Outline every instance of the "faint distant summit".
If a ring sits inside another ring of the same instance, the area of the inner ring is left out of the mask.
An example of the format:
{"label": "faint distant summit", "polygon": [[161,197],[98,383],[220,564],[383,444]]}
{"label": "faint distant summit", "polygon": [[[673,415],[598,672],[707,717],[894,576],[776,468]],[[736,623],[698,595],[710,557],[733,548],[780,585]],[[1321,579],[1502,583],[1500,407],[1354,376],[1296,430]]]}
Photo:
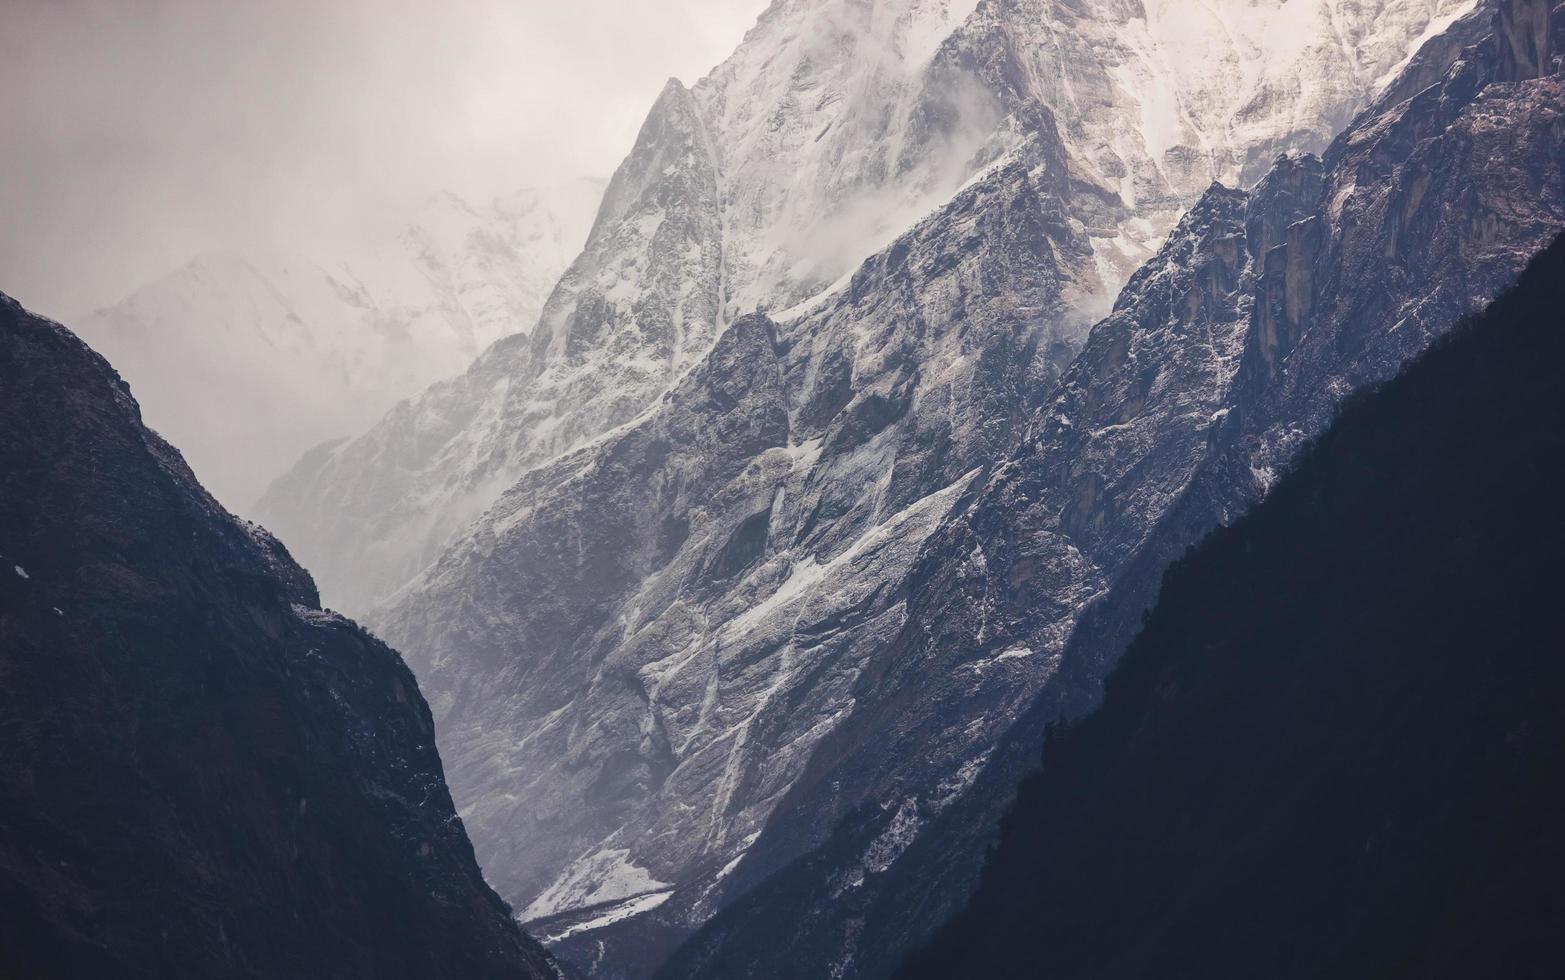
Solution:
{"label": "faint distant summit", "polygon": [[314,445],[363,430],[399,400],[466,368],[478,352],[503,335],[531,333],[550,290],[583,243],[606,184],[602,179],[581,178],[546,187],[523,189],[477,205],[451,192],[435,193],[378,239],[355,254],[329,256],[255,251],[206,253],[114,304],[78,319],[82,335],[107,354],[137,389],[150,424],[183,447],[194,469],[227,505],[244,510],[272,479]]}

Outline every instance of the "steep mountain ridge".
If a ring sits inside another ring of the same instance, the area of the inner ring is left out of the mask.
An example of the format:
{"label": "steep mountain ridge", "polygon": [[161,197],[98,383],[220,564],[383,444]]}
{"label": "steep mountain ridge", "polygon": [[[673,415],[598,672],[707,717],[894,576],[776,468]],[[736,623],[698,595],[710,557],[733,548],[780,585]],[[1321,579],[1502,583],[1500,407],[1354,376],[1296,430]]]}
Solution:
{"label": "steep mountain ridge", "polygon": [[108,364],[69,331],[0,296],[0,709],[0,975],[30,977],[134,976],[557,977],[551,958],[517,928],[505,903],[484,883],[443,778],[431,717],[411,673],[395,652],[346,619],[320,608],[312,580],[265,530],[234,518],[203,490],[177,451],[144,426],[130,390]]}
{"label": "steep mountain ridge", "polygon": [[[1134,630],[1168,561],[1261,495],[1304,440],[1322,429],[1345,394],[1385,378],[1468,311],[1498,293],[1565,222],[1565,176],[1561,172],[1561,83],[1546,31],[1530,62],[1507,63],[1505,34],[1490,7],[1453,26],[1456,35],[1481,39],[1462,50],[1437,39],[1425,54],[1444,63],[1440,82],[1410,98],[1382,101],[1361,116],[1324,157],[1281,161],[1237,214],[1224,207],[1234,192],[1215,190],[1192,212],[1185,230],[1210,229],[1194,244],[1179,234],[1130,282],[1113,315],[1098,326],[1019,452],[996,470],[971,503],[926,542],[916,569],[909,625],[867,666],[856,713],[818,748],[810,769],[730,878],[736,893],[776,875],[718,918],[670,964],[668,976],[766,976],[780,968],[884,977],[910,945],[954,911],[974,876],[1009,792],[1032,759],[1047,720],[1091,708],[1102,677]],[[991,661],[1013,671],[1034,704],[998,743],[965,743],[964,728],[977,713],[950,680]],[[975,787],[953,803],[939,785],[959,772]],[[1232,323],[1222,345],[1188,323]],[[1418,59],[1408,70],[1427,77],[1440,69]]]}
{"label": "steep mountain ridge", "polygon": [[1531,264],[1518,286],[1384,387],[1352,404],[1255,509],[1174,564],[1142,629],[1107,683],[1103,704],[1090,717],[1047,738],[1042,773],[1025,781],[971,904],[896,974],[907,978],[961,975],[1371,977],[1551,976],[1557,969],[1555,941],[1565,915],[1555,884],[1565,855],[1553,817],[1565,795],[1559,643],[1550,610],[1550,571],[1565,537],[1557,496],[1565,415],[1557,368],[1565,351],[1565,237]]}
{"label": "steep mountain ridge", "polygon": [[[1072,277],[1070,301],[1089,321],[1211,180],[1236,173],[1234,160],[1269,159],[1282,149],[1318,150],[1428,32],[1471,6],[1473,0],[1388,0],[1363,7],[1340,0],[1263,4],[1262,12],[1225,0],[1221,16],[1198,31],[1173,12],[1102,0],[1086,5],[960,0],[777,0],[728,60],[690,90],[672,81],[650,113],[638,144],[617,173],[587,247],[547,309],[549,346],[499,345],[466,378],[435,388],[346,446],[307,457],[265,497],[257,516],[310,549],[303,556],[335,601],[364,613],[412,578],[522,474],[636,416],[692,365],[731,318],[757,309],[777,313],[822,293],[990,168],[1040,138],[1062,145],[1074,180],[1065,219],[1092,244],[1094,266]],[[1216,77],[1170,71],[1169,61],[1221,64]],[[1332,59],[1349,45],[1362,61],[1354,73],[1335,72]],[[1275,33],[1299,41],[1284,50],[1263,43]],[[1216,92],[1222,111],[1195,113]]]}
{"label": "steep mountain ridge", "polygon": [[718,178],[707,136],[689,91],[671,79],[647,118],[631,153],[610,181],[587,242],[550,294],[532,337],[509,336],[484,351],[468,370],[399,405],[360,438],[311,453],[273,485],[257,507],[261,520],[308,544],[301,556],[324,581],[333,600],[353,610],[368,610],[436,558],[458,530],[478,516],[527,471],[635,416],[705,352],[715,340],[723,272]]}
{"label": "steep mountain ridge", "polygon": [[[1056,66],[1106,98],[1043,103],[1036,48],[1049,36],[993,29],[981,4],[940,44],[914,44],[893,6],[776,4],[733,61],[690,92],[671,82],[616,182],[581,261],[587,287],[562,285],[554,328],[528,344],[495,347],[471,371],[355,441],[301,466],[270,500],[283,529],[300,506],[311,510],[298,535],[324,544],[335,569],[376,568],[359,601],[414,576],[373,616],[411,655],[431,691],[459,798],[500,888],[569,953],[609,975],[641,975],[680,937],[780,869],[835,837],[875,828],[824,881],[841,897],[890,868],[940,809],[961,802],[995,743],[1056,671],[1081,605],[1104,593],[1203,465],[1217,424],[1249,405],[1247,359],[1258,261],[1320,206],[1323,166],[1308,157],[1281,163],[1254,215],[1216,191],[1198,224],[1184,226],[1121,303],[1135,307],[1055,389],[1104,293],[1211,181],[1197,169],[1140,173],[1091,137],[1128,124],[1111,64],[1066,58]],[[712,299],[714,339],[752,283],[777,291],[769,312],[782,365],[788,428],[735,476],[654,446],[681,415],[729,412],[659,394],[658,371],[677,389],[702,375],[653,347],[671,300]],[[924,188],[951,146],[964,174],[952,198],[846,276],[772,277],[786,249],[751,247],[788,215],[845,213],[879,187]],[[1033,466],[1024,440],[1044,429],[1058,395],[1084,417],[1080,433],[1056,425],[1033,520],[1069,508],[1070,529],[1025,528],[1051,541],[1031,556],[961,537],[969,514],[1012,506],[1002,493]],[[1461,5],[1391,4],[1376,23],[1405,46],[1354,35],[1388,69],[1424,70],[1404,47]],[[822,51],[851,52],[883,26],[890,52],[930,52],[927,65],[869,66],[872,100],[842,104],[857,75],[820,62]],[[738,144],[807,179],[781,194],[750,193]],[[1429,311],[1437,325],[1450,297],[1484,298],[1520,266],[1499,254]],[[1241,169],[1249,151],[1307,139],[1281,121],[1241,153],[1211,155],[1213,171]],[[660,353],[633,383],[592,363],[601,350]],[[523,427],[533,377],[570,378],[581,394],[555,398]],[[731,77],[745,79],[752,106],[728,124],[721,99]],[[824,165],[868,133],[879,134],[852,173]],[[842,960],[836,938],[800,943],[825,972]],[[1389,290],[1412,299],[1429,270],[1420,265]],[[1321,354],[1334,386],[1360,362]],[[1536,227],[1503,227],[1500,237],[1520,254]],[[1316,102],[1348,115],[1381,83],[1377,73],[1350,103]],[[1282,121],[1293,104],[1280,96],[1255,104]],[[751,969],[764,976],[775,951],[762,941]],[[1301,46],[1301,78],[1328,72]],[[805,127],[819,95],[832,127]],[[1458,21],[1453,33],[1483,34],[1482,17]],[[994,120],[974,146],[965,121]],[[603,588],[587,570],[612,554]],[[667,243],[655,238],[671,212],[680,217]],[[1392,178],[1365,172],[1365,196]],[[1549,221],[1552,185],[1533,218]],[[575,687],[551,684],[560,663]],[[1392,152],[1392,137],[1362,152]],[[1016,625],[1032,602],[1037,622]]]}
{"label": "steep mountain ridge", "polygon": [[83,336],[107,353],[141,392],[151,423],[183,446],[200,476],[229,507],[250,508],[273,480],[313,446],[361,432],[400,400],[467,368],[481,351],[505,335],[531,332],[552,287],[582,244],[604,185],[585,179],[544,189],[520,191],[480,207],[449,193],[434,196],[399,223],[399,228],[345,257],[279,253],[205,254],[111,306],[74,318]]}
{"label": "steep mountain ridge", "polygon": [[[988,457],[1004,452],[1033,392],[1048,391],[1074,346],[1064,286],[1091,263],[1089,247],[1041,205],[1065,192],[1060,159],[1003,164],[865,268],[841,292],[783,322],[742,318],[723,335],[712,356],[637,420],[525,477],[398,600],[382,628],[410,650],[433,698],[454,780],[476,788],[463,804],[471,826],[485,828],[483,860],[505,893],[526,897],[528,918],[658,891],[716,873],[741,853],[820,738],[852,709],[842,695],[858,673],[858,654],[891,636],[904,616],[901,584],[918,546]],[[768,391],[764,402],[702,394],[715,376]],[[509,844],[521,826],[536,827],[523,854]],[[709,813],[699,834],[684,825],[692,811]],[[535,786],[518,799],[495,788]],[[761,345],[759,321],[776,339]]]}

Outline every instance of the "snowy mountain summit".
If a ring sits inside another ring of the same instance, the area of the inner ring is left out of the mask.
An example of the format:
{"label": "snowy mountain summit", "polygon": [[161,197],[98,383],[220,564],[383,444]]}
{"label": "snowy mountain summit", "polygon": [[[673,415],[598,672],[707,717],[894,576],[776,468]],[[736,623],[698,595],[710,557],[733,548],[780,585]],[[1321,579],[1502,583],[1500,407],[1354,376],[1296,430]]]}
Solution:
{"label": "snowy mountain summit", "polygon": [[1319,151],[1419,47],[1473,6],[1472,0],[1216,0],[1206,3],[1110,0],[880,0],[781,0],[770,7],[735,54],[693,89],[717,148],[729,196],[730,303],[740,308],[800,299],[853,268],[1042,125],[1056,127],[1075,177],[1102,197],[1101,212],[1081,214],[1103,266],[1102,281],[1082,284],[1108,298],[1212,180],[1243,186],[1259,178],[1278,153]]}
{"label": "snowy mountain summit", "polygon": [[306,459],[271,492],[259,513],[296,541],[319,543],[305,556],[329,595],[349,609],[366,610],[405,584],[523,473],[638,415],[699,357],[731,318],[757,309],[787,310],[823,292],[985,171],[1033,159],[1042,144],[1069,173],[1073,198],[1063,219],[1090,249],[1092,261],[1071,269],[1063,288],[1085,323],[1106,309],[1116,290],[1211,181],[1252,181],[1279,152],[1319,150],[1424,41],[1473,5],[1473,0],[1219,0],[1193,10],[1177,4],[1039,0],[778,0],[761,17],[732,56],[691,89],[671,79],[606,193],[588,243],[553,294],[534,343],[497,345],[463,377],[434,388],[351,443]]}
{"label": "snowy mountain summit", "polygon": [[479,207],[447,192],[428,199],[389,234],[352,255],[206,254],[113,305],[73,320],[138,388],[150,423],[182,446],[202,479],[231,507],[249,508],[269,483],[309,449],[325,440],[350,436],[372,424],[397,401],[466,368],[480,351],[504,335],[531,332],[549,290],[582,242],[602,191],[601,181],[581,180],[548,189],[520,191]]}

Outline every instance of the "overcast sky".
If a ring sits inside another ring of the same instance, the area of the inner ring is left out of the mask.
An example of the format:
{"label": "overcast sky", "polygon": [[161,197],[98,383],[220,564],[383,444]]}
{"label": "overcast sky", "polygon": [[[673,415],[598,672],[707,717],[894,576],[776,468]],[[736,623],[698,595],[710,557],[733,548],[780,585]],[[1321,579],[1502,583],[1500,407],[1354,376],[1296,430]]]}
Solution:
{"label": "overcast sky", "polygon": [[0,289],[47,314],[64,317],[107,303],[206,250],[292,247],[348,240],[367,226],[439,189],[478,199],[583,175],[607,176],[628,149],[643,116],[670,74],[691,84],[733,49],[766,3],[760,0],[0,0]]}

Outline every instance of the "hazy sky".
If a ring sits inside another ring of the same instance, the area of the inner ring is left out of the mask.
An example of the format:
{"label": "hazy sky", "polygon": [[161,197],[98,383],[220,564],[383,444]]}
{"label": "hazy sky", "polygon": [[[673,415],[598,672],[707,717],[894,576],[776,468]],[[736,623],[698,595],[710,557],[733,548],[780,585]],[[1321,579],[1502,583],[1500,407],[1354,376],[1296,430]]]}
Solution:
{"label": "hazy sky", "polygon": [[627,150],[645,113],[670,74],[692,83],[731,51],[766,3],[759,0],[0,0],[0,289],[47,314],[64,317],[107,303],[206,249],[290,248],[339,241],[439,189],[477,198],[585,174],[607,176]]}

